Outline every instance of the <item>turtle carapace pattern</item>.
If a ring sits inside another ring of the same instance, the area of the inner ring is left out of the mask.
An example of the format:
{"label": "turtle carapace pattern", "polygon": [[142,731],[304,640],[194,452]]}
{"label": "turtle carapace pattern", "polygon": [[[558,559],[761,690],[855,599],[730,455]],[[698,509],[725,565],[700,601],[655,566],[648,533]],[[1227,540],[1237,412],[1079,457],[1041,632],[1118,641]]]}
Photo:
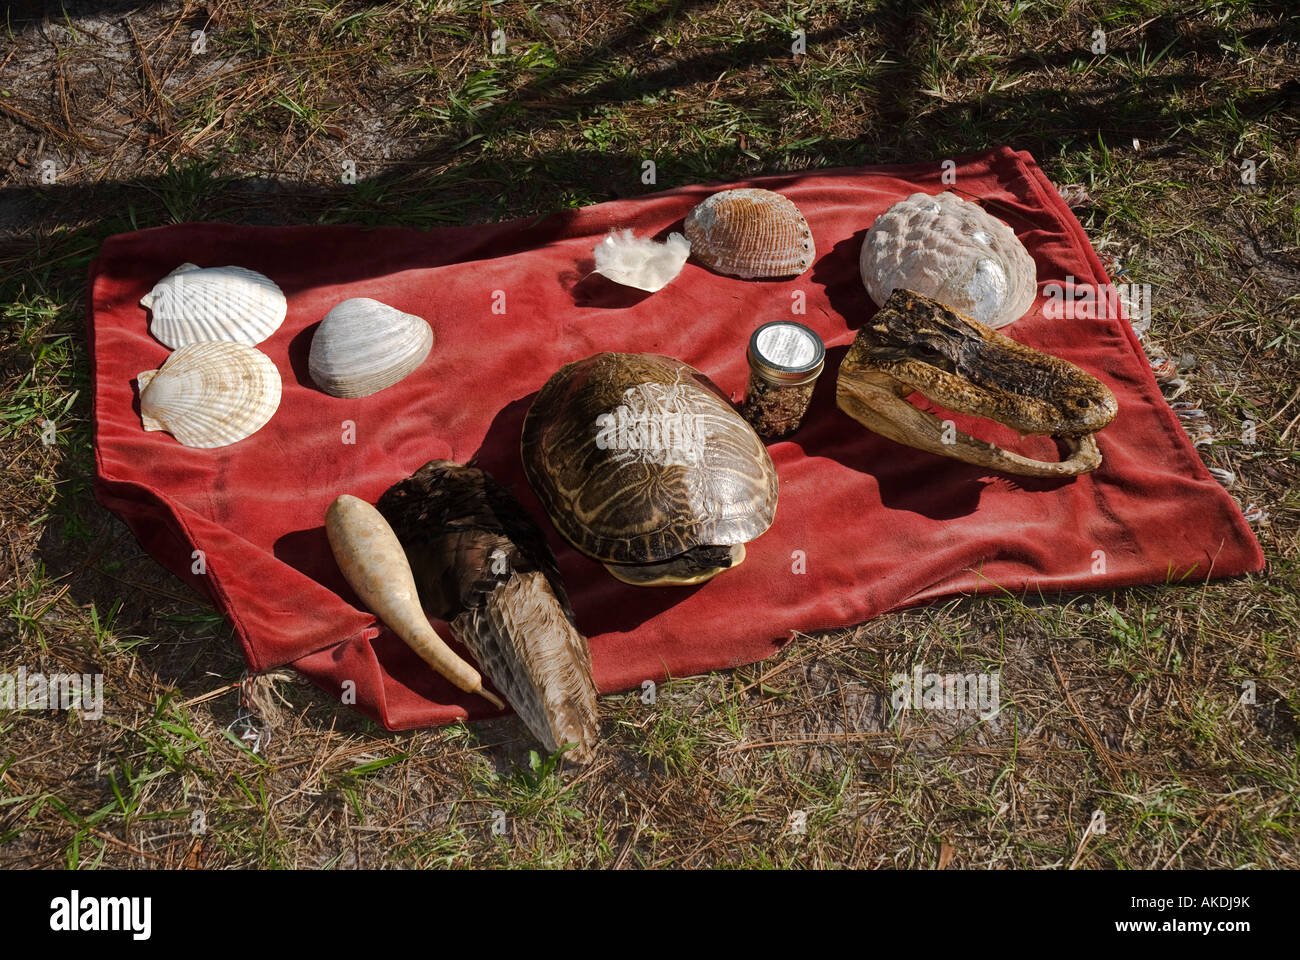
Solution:
{"label": "turtle carapace pattern", "polygon": [[742,562],[746,544],[765,532],[774,520],[779,484],[771,458],[759,437],[704,374],[685,363],[661,355],[602,352],[564,366],[542,387],[524,420],[522,454],[526,477],[558,530],[576,549],[603,564],[616,578],[637,585],[698,584]]}

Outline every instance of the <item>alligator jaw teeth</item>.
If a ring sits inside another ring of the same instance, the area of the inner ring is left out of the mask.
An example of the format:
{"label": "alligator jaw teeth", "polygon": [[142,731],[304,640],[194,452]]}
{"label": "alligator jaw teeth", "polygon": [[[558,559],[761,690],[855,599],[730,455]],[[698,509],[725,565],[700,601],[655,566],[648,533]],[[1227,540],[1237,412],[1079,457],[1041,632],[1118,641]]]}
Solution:
{"label": "alligator jaw teeth", "polygon": [[1069,449],[1069,457],[1059,462],[1043,461],[1025,457],[987,442],[978,440],[958,430],[951,430],[952,442],[944,442],[944,424],[934,415],[916,408],[905,399],[914,389],[880,370],[863,370],[851,379],[840,376],[837,387],[837,402],[842,410],[869,429],[898,443],[984,467],[1020,475],[1050,478],[1074,476],[1097,469],[1102,459],[1093,434],[1063,438]]}

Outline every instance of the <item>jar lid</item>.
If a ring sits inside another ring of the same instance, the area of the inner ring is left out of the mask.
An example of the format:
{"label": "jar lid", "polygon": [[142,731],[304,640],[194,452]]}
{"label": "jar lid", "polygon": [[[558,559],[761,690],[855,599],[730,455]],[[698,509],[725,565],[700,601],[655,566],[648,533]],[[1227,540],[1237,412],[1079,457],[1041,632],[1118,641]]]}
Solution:
{"label": "jar lid", "polygon": [[792,321],[774,321],[760,326],[752,335],[748,346],[747,359],[752,369],[767,380],[789,385],[799,385],[816,379],[822,371],[825,359],[825,348],[822,339],[810,328]]}

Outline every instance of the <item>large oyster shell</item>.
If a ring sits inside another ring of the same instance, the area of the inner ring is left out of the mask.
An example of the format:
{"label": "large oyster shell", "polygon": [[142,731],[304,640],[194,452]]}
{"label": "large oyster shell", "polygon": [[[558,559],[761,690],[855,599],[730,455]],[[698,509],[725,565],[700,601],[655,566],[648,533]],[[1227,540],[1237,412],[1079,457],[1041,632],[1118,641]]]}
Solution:
{"label": "large oyster shell", "polygon": [[281,396],[281,377],[270,359],[251,346],[225,341],[210,341],[185,345],[174,351],[160,369],[141,372],[138,376],[142,420],[145,431],[169,431],[183,446],[211,448],[235,443],[260,429],[277,410]]}
{"label": "large oyster shell", "polygon": [[279,287],[263,274],[238,266],[201,268],[191,263],[184,263],[158,282],[139,302],[152,312],[150,331],[160,342],[174,349],[192,343],[210,341],[228,341],[254,345],[266,339],[278,329],[287,314],[287,301]]}
{"label": "large oyster shell", "polygon": [[328,312],[313,336],[308,365],[311,378],[323,391],[337,397],[355,398],[368,396],[398,382],[420,365],[430,352],[434,335],[429,324],[418,316],[407,314],[379,301],[368,298],[353,298],[339,303]]}
{"label": "large oyster shell", "polygon": [[935,299],[991,328],[1002,327],[1022,317],[1033,304],[1037,291],[1035,263],[1009,226],[985,212],[980,206],[947,192],[936,195],[916,193],[892,205],[874,221],[864,240],[860,258],[861,277],[870,296],[879,307],[896,288],[907,289]]}
{"label": "large oyster shell", "polygon": [[815,259],[815,244],[807,221],[792,201],[778,193],[758,188],[740,188],[715,193],[696,206],[686,217],[684,227],[691,253],[700,263],[718,272],[745,278],[784,277],[802,274]]}

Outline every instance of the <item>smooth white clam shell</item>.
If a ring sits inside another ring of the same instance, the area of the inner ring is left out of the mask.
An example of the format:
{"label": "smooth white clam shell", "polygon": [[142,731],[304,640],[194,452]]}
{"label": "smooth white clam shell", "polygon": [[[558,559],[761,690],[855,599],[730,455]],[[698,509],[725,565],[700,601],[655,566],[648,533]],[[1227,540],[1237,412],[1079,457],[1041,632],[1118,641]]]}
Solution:
{"label": "smooth white clam shell", "polygon": [[211,341],[226,341],[255,345],[270,337],[284,321],[288,302],[279,287],[263,274],[238,266],[201,268],[191,263],[184,263],[157,283],[139,303],[151,311],[150,332],[161,342],[174,349],[193,343]]}
{"label": "smooth white clam shell", "polygon": [[986,213],[980,206],[947,192],[936,195],[917,193],[892,205],[874,221],[864,240],[860,258],[860,272],[867,291],[877,305],[882,305],[894,288],[909,289],[938,300],[988,326],[998,328],[1019,319],[1030,309],[1037,295],[1036,267],[1027,250],[1007,225]]}
{"label": "smooth white clam shell", "polygon": [[308,363],[310,375],[320,390],[337,397],[354,398],[368,396],[396,383],[416,369],[428,355],[433,345],[433,331],[425,320],[369,298],[353,298],[339,303],[328,312],[313,336]]}
{"label": "smooth white clam shell", "polygon": [[141,372],[138,376],[142,420],[145,431],[167,431],[183,445],[200,448],[214,448],[234,443],[258,431],[277,410],[281,396],[281,377],[271,360],[252,346],[225,341],[208,341],[180,346],[159,369]]}

